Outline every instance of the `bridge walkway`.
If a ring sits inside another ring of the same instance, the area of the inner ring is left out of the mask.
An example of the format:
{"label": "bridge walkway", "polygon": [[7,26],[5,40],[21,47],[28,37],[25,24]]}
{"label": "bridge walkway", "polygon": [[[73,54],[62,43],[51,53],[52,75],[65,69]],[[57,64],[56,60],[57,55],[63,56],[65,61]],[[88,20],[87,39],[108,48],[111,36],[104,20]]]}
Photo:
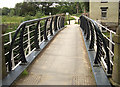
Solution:
{"label": "bridge walkway", "polygon": [[59,33],[47,47],[36,59],[29,67],[28,70],[28,75],[22,76],[21,76],[15,81],[14,85],[94,85],[96,84],[94,78],[90,64],[88,56],[83,39],[82,32],[81,34],[80,28],[78,24],[73,24],[76,22],[72,20],[70,25],[67,25],[67,27],[61,31]]}

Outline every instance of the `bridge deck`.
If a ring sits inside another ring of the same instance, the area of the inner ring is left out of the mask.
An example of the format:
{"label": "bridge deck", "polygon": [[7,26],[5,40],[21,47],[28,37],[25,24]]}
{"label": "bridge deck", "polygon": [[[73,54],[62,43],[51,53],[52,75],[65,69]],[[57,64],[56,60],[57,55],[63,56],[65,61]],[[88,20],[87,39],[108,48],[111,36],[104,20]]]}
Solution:
{"label": "bridge deck", "polygon": [[59,33],[46,49],[45,49],[43,53],[38,56],[38,57],[29,68],[28,70],[29,74],[25,76],[20,76],[22,77],[18,78],[14,84],[15,85],[95,85],[95,82],[94,77],[92,73],[92,69],[91,69],[88,56],[86,50],[82,35],[80,30],[79,25],[73,23],[75,22],[73,21],[72,20],[71,25],[67,25],[67,28],[66,28],[60,32]]}

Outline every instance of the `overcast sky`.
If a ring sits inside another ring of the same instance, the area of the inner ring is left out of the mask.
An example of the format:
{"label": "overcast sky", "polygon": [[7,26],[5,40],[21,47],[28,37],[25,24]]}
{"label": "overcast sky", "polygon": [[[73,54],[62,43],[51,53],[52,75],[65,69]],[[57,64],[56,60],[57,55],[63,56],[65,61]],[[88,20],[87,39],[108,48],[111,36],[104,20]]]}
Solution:
{"label": "overcast sky", "polygon": [[[23,2],[24,0],[0,0],[0,8],[2,8],[2,7],[14,8],[16,3]],[[80,2],[83,2],[84,1],[84,2],[88,2],[88,0],[36,0],[36,1],[80,1]],[[118,2],[119,0],[107,0],[111,2]],[[89,1],[91,1],[91,2],[96,2],[97,0],[89,0]],[[30,0],[27,0],[30,1]],[[99,1],[99,0],[98,1]]]}
{"label": "overcast sky", "polygon": [[0,0],[0,8],[4,7],[13,8],[14,8],[16,3],[23,2],[23,0]]}

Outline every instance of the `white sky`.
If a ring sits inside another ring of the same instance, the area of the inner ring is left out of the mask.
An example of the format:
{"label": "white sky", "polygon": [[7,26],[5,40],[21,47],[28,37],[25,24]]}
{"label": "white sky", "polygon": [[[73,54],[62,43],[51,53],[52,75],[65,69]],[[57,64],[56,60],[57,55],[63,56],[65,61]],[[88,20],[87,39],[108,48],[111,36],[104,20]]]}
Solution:
{"label": "white sky", "polygon": [[0,0],[0,8],[4,7],[13,8],[14,8],[16,3],[23,2],[23,0]]}
{"label": "white sky", "polygon": [[[4,7],[13,8],[14,8],[16,3],[23,2],[25,0],[0,0],[0,8]],[[50,1],[85,1],[83,2],[87,1],[89,0],[52,0]],[[114,2],[118,2],[120,0],[109,0],[107,1]],[[88,1],[93,2],[100,1],[102,0],[90,0]],[[41,0],[35,0],[38,1],[43,1]],[[47,0],[42,0],[45,1]],[[31,0],[29,0],[29,1],[30,1]]]}

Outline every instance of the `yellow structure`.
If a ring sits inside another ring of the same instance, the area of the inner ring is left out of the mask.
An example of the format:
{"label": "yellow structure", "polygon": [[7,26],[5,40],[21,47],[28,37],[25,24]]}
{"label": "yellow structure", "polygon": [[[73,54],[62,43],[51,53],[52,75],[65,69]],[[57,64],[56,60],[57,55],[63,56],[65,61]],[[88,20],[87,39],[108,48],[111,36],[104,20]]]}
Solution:
{"label": "yellow structure", "polygon": [[113,28],[114,26],[114,28],[118,26],[119,20],[119,0],[115,0],[113,3],[113,0],[98,0],[96,1],[90,0],[90,5],[89,12],[90,18],[94,20],[98,20],[101,21],[102,24],[106,26],[111,27]]}

